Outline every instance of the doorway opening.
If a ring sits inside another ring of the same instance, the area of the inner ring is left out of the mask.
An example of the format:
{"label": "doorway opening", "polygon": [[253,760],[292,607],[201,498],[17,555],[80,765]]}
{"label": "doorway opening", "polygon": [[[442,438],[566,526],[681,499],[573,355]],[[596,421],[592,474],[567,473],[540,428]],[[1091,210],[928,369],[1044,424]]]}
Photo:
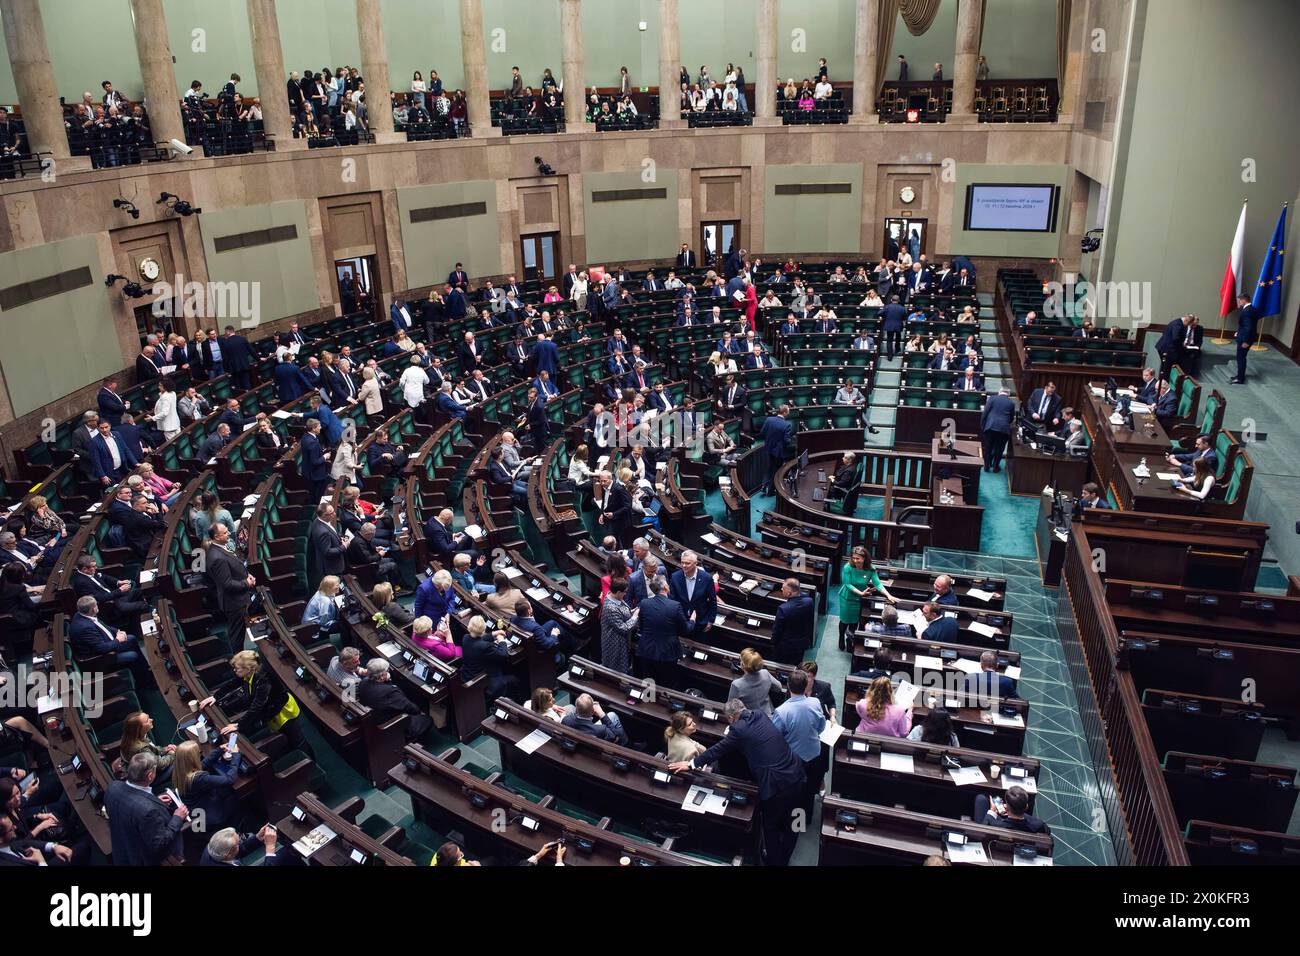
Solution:
{"label": "doorway opening", "polygon": [[337,291],[344,316],[360,313],[372,314],[380,291],[376,286],[376,256],[360,256],[335,261]]}
{"label": "doorway opening", "polygon": [[524,281],[535,281],[545,286],[558,278],[558,268],[560,244],[560,235],[557,231],[523,236],[520,238]]}
{"label": "doorway opening", "polygon": [[737,248],[740,228],[740,220],[701,222],[701,246],[703,257],[702,267],[706,265],[721,271],[722,259]]}
{"label": "doorway opening", "polygon": [[884,249],[884,256],[891,260],[897,260],[901,252],[906,249],[913,260],[918,259],[919,255],[928,251],[927,234],[928,220],[921,218],[885,218]]}

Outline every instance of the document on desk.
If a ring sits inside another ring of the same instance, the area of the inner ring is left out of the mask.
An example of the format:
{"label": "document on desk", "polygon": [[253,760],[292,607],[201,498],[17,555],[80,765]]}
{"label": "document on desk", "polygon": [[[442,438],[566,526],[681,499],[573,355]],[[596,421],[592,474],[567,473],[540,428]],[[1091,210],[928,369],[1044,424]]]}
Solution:
{"label": "document on desk", "polygon": [[310,858],[313,854],[327,845],[335,839],[337,834],[325,824],[320,824],[303,837],[292,844],[294,849],[305,858]]}
{"label": "document on desk", "polygon": [[894,702],[899,706],[903,708],[907,708],[911,706],[919,692],[919,687],[911,683],[906,680],[902,680],[894,690]]}
{"label": "document on desk", "polygon": [[882,751],[880,755],[880,766],[882,770],[905,773],[915,773],[913,755],[891,753]]}
{"label": "document on desk", "polygon": [[1125,418],[1117,413],[1112,413],[1109,419],[1110,424],[1118,426],[1124,426]]}
{"label": "document on desk", "polygon": [[987,778],[980,767],[974,766],[948,770],[949,775],[957,786],[980,784],[987,782]]}
{"label": "document on desk", "polygon": [[1012,776],[1004,771],[1001,775],[1000,780],[1003,789],[1007,790],[1014,786],[1018,786],[1034,795],[1037,791],[1036,778],[1029,776],[1020,777]]}
{"label": "document on desk", "polygon": [[506,577],[512,579],[523,576],[523,572],[518,568],[511,565],[502,568],[501,571]]}
{"label": "document on desk", "polygon": [[[688,789],[681,805],[682,809],[688,812],[703,814],[710,812],[709,805],[710,799],[716,795],[711,789],[692,784]],[[722,812],[726,812],[724,807]]]}
{"label": "document on desk", "polygon": [[1164,481],[1173,481],[1181,478],[1182,477],[1180,473],[1163,472],[1157,472],[1156,475],[1157,479]]}
{"label": "document on desk", "polygon": [[43,715],[50,712],[62,709],[64,705],[60,695],[56,694],[51,694],[38,698],[37,707],[38,715]]}
{"label": "document on desk", "polygon": [[950,662],[953,668],[967,674],[973,674],[982,672],[982,668],[979,662],[974,660],[963,658],[959,658]]}
{"label": "document on desk", "polygon": [[721,542],[721,538],[717,535],[710,532],[700,536],[702,540],[710,544],[715,545],[719,544]]}
{"label": "document on desk", "polygon": [[957,844],[949,843],[945,844],[949,860],[953,863],[982,864],[988,863],[989,859],[982,844],[969,842],[965,844]]}
{"label": "document on desk", "polygon": [[145,585],[153,582],[156,576],[156,571],[152,570],[141,570],[138,576],[138,583],[141,585]]}
{"label": "document on desk", "polygon": [[916,670],[939,671],[943,671],[943,662],[941,658],[917,654],[914,658],[914,662]]}
{"label": "document on desk", "polygon": [[1023,717],[1018,714],[1011,717],[1005,717],[998,713],[992,714],[992,722],[995,727],[1024,728],[1025,724]]}
{"label": "document on desk", "polygon": [[968,626],[968,630],[986,637],[992,638],[998,634],[998,629],[982,622],[976,621],[972,621]]}
{"label": "document on desk", "polygon": [[1012,863],[1013,867],[1022,866],[1052,866],[1053,862],[1051,857],[1037,855],[1031,858],[1026,858],[1022,857],[1018,854],[1013,854],[1013,859]]}
{"label": "document on desk", "polygon": [[1021,668],[1018,666],[1006,666],[1004,673],[1005,675],[1013,680],[1019,680],[1021,675]]}
{"label": "document on desk", "polygon": [[982,589],[971,587],[966,592],[966,596],[986,602],[993,600],[993,592],[986,591]]}
{"label": "document on desk", "polygon": [[1151,411],[1151,406],[1147,404],[1138,402],[1130,402],[1130,411],[1134,414],[1149,414]]}
{"label": "document on desk", "polygon": [[532,754],[552,739],[542,728],[538,728],[516,742],[515,746],[526,754]]}
{"label": "document on desk", "polygon": [[844,728],[841,724],[828,721],[825,725],[823,730],[819,736],[820,742],[833,748],[840,737],[844,732]]}
{"label": "document on desk", "polygon": [[544,602],[549,598],[550,593],[547,589],[539,587],[530,587],[525,591],[526,595],[536,601]]}
{"label": "document on desk", "polygon": [[395,657],[402,653],[402,647],[397,641],[387,641],[377,646],[376,650],[386,658],[390,658]]}

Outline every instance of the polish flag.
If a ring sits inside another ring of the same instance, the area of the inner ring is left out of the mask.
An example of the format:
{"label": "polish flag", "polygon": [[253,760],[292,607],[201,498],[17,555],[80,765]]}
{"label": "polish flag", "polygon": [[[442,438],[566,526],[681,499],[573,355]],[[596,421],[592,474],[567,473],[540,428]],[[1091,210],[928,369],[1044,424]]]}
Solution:
{"label": "polish flag", "polygon": [[1236,300],[1241,287],[1242,278],[1244,238],[1246,221],[1246,204],[1244,201],[1220,291],[1221,305],[1220,317],[1225,317],[1236,309]]}

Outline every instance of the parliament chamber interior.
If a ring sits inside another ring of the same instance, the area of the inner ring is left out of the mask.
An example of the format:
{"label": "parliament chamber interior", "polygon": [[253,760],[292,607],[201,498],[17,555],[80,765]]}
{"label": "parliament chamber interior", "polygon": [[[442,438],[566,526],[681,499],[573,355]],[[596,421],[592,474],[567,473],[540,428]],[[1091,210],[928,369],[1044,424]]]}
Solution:
{"label": "parliament chamber interior", "polygon": [[1283,253],[1295,237],[1299,9],[1282,0],[334,0],[0,0],[0,700],[0,864],[25,867],[842,866],[1265,867],[1300,863],[1300,523],[1297,518],[1300,295]]}

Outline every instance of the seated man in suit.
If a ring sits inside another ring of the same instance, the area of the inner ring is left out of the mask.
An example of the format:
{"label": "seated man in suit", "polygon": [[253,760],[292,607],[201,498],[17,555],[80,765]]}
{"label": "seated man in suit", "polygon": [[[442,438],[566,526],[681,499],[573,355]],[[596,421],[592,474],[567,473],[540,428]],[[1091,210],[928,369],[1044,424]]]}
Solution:
{"label": "seated man in suit", "polygon": [[583,693],[578,696],[574,702],[574,707],[562,720],[562,725],[575,729],[592,736],[626,747],[630,741],[617,714],[605,712],[599,703],[589,694]]}
{"label": "seated man in suit", "polygon": [[76,561],[77,570],[71,575],[72,589],[77,598],[90,596],[96,599],[101,617],[115,626],[133,630],[138,629],[140,616],[149,609],[148,603],[139,596],[139,591],[129,582],[98,571],[97,559],[89,554],[82,554]]}
{"label": "seated man in suit", "polygon": [[773,364],[770,356],[766,354],[761,344],[757,344],[752,351],[748,355],[746,359],[746,368],[751,369],[756,369],[771,368]]}
{"label": "seated man in suit", "polygon": [[160,534],[166,526],[165,520],[143,495],[134,495],[131,500],[131,510],[129,515],[124,515],[122,525],[127,545],[135,556],[142,561],[147,557],[155,535]]}
{"label": "seated man in suit", "polygon": [[103,656],[109,659],[111,668],[132,667],[141,661],[142,653],[137,641],[123,630],[111,627],[102,622],[98,615],[98,604],[95,598],[87,595],[77,599],[76,611],[69,624],[69,642],[76,658],[83,661],[92,656]]}
{"label": "seated man in suit", "polygon": [[1135,393],[1135,401],[1147,405],[1153,405],[1157,399],[1160,381],[1153,368],[1147,367],[1142,370],[1142,383]]}
{"label": "seated man in suit", "polygon": [[997,653],[992,650],[985,650],[980,654],[980,672],[967,675],[967,688],[969,692],[978,695],[980,707],[986,709],[1000,701],[1017,696],[1017,685],[1014,679],[998,672],[997,666],[998,662]]}
{"label": "seated man in suit", "polygon": [[444,381],[438,393],[436,401],[436,407],[452,419],[465,419],[468,413],[466,408],[453,394],[453,387],[451,381]]}
{"label": "seated man in suit", "polygon": [[438,561],[444,568],[452,568],[454,553],[467,553],[473,558],[478,556],[474,546],[474,539],[464,532],[452,532],[454,513],[450,508],[444,508],[426,522],[425,533],[427,546],[430,557]]}
{"label": "seated man in suit", "polygon": [[389,548],[376,541],[376,524],[366,521],[355,533],[345,549],[345,560],[349,571],[365,566],[375,566],[375,580],[400,584],[397,562],[388,556]]}
{"label": "seated man in suit", "polygon": [[[929,599],[931,603],[943,606],[958,606],[960,601],[954,588],[952,578],[946,574],[940,574],[934,580],[934,592]],[[1000,597],[1000,594],[995,594],[994,597]]]}
{"label": "seated man in suit", "polygon": [[959,626],[956,618],[947,616],[938,604],[927,602],[922,605],[921,611],[927,625],[921,635],[924,640],[948,643],[956,643],[959,638]]}
{"label": "seated man in suit", "polygon": [[216,430],[205,439],[198,451],[198,462],[206,463],[218,455],[231,441],[231,427],[223,421],[218,425]]}
{"label": "seated man in suit", "polygon": [[956,384],[957,389],[963,391],[972,391],[974,392],[983,391],[984,387],[983,379],[977,372],[976,367],[972,365],[968,365],[959,379]]}
{"label": "seated man in suit", "polygon": [[572,651],[575,643],[574,638],[558,622],[550,621],[545,624],[538,622],[533,615],[532,605],[526,597],[520,596],[516,601],[510,623],[517,628],[531,635],[536,645],[544,650],[557,650],[557,664],[562,654]]}
{"label": "seated man in suit", "polygon": [[857,483],[857,468],[855,455],[851,452],[846,452],[843,456],[834,473],[831,486],[827,491],[827,500],[835,500],[845,497],[848,493]]}
{"label": "seated man in suit", "polygon": [[1172,389],[1167,380],[1162,380],[1159,387],[1158,394],[1153,410],[1154,415],[1163,428],[1169,430],[1176,422],[1178,415],[1179,400],[1177,394]]}
{"label": "seated man in suit", "polygon": [[1217,452],[1212,448],[1211,436],[1204,434],[1196,436],[1193,450],[1185,453],[1173,453],[1166,455],[1167,462],[1178,467],[1183,478],[1192,476],[1194,462],[1199,459],[1206,460],[1211,470],[1217,473],[1218,467]]}
{"label": "seated man in suit", "polygon": [[781,663],[796,665],[800,663],[805,653],[813,645],[816,615],[813,597],[802,592],[798,578],[788,578],[783,583],[780,594],[784,600],[776,612],[773,624],[773,659]]}
{"label": "seated man in suit", "polygon": [[199,866],[242,866],[241,858],[248,856],[260,848],[265,852],[260,866],[287,866],[304,865],[302,857],[294,852],[277,852],[278,833],[272,825],[267,824],[256,834],[241,835],[234,827],[220,829],[211,836],[199,859]]}
{"label": "seated man in suit", "polygon": [[1066,423],[1065,440],[1065,446],[1067,450],[1083,449],[1087,447],[1087,436],[1084,430],[1082,420],[1075,418]]}
{"label": "seated man in suit", "polygon": [[1101,495],[1101,487],[1095,483],[1089,482],[1083,485],[1081,489],[1080,502],[1083,508],[1111,509],[1111,505],[1107,499]]}
{"label": "seated man in suit", "polygon": [[1039,427],[1053,432],[1060,424],[1061,399],[1056,393],[1056,384],[1050,381],[1045,386],[1034,390],[1023,407],[1022,412],[1029,420]]}
{"label": "seated man in suit", "polygon": [[1029,793],[1023,786],[1012,786],[1007,789],[1004,799],[997,805],[992,804],[988,796],[981,794],[975,798],[973,820],[978,823],[1030,833],[1050,833],[1049,827],[1040,819],[1029,814],[1028,810],[1030,803]]}
{"label": "seated man in suit", "polygon": [[355,688],[357,702],[376,712],[376,717],[381,723],[401,713],[409,716],[403,735],[408,743],[420,741],[432,726],[432,720],[420,707],[409,699],[402,690],[391,682],[390,663],[382,657],[376,657],[367,662],[365,678]]}

